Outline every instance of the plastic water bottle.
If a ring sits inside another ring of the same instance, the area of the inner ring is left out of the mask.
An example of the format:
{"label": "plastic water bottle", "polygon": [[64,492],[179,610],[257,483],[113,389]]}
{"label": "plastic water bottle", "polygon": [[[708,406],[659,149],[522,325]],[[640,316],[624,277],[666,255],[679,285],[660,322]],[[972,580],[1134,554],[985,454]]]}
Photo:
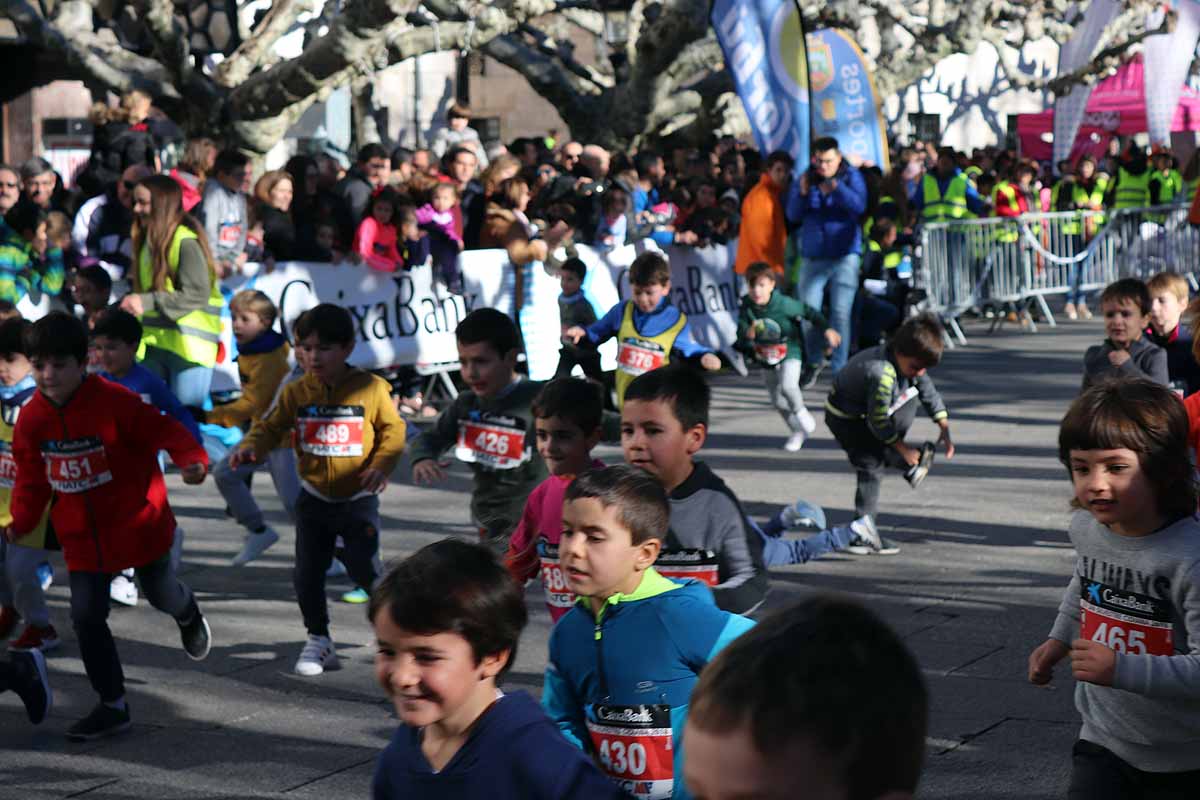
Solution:
{"label": "plastic water bottle", "polygon": [[901,261],[897,266],[896,271],[896,277],[901,280],[907,281],[911,280],[913,273],[913,266],[910,248],[905,248],[904,255]]}

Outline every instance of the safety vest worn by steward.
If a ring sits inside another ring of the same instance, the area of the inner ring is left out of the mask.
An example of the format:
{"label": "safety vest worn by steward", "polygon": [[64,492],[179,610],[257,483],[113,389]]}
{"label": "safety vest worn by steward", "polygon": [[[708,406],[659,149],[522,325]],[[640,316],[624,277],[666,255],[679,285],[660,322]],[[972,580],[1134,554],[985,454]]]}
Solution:
{"label": "safety vest worn by steward", "polygon": [[[1051,193],[1051,211],[1056,212],[1060,211],[1059,201],[1061,190],[1066,184],[1070,184],[1072,210],[1076,212],[1072,217],[1062,223],[1061,232],[1066,235],[1081,235],[1084,230],[1084,215],[1078,210],[1088,208],[1093,205],[1102,202],[1104,188],[1098,179],[1093,191],[1089,193],[1085,187],[1076,181],[1070,181],[1062,180],[1055,184]],[[1103,220],[1101,216],[1093,213],[1090,217],[1094,225],[1102,224]]]}
{"label": "safety vest worn by steward", "polygon": [[643,336],[636,328],[633,321],[634,302],[627,300],[617,335],[618,344],[617,369],[615,375],[618,408],[623,407],[624,395],[630,383],[638,376],[668,364],[675,340],[687,323],[687,316],[680,310],[677,322],[661,333],[654,336]]}
{"label": "safety vest worn by steward", "polygon": [[896,270],[903,260],[904,253],[901,249],[894,247],[885,252],[883,252],[881,245],[876,241],[872,239],[867,239],[867,246],[870,251],[883,253],[882,263],[884,270]]}
{"label": "safety vest worn by steward", "polygon": [[[1023,197],[1016,185],[1007,180],[997,183],[993,191],[993,208],[999,209],[1002,199],[1006,206],[1014,207],[1022,214],[1027,213],[1031,210],[1026,201],[1026,207],[1021,210],[1021,201]],[[1008,217],[1013,220],[1013,225],[1000,225],[996,227],[993,237],[996,242],[1010,243],[1018,241],[1020,237],[1019,226],[1015,218]],[[1030,228],[1035,234],[1040,233],[1040,226],[1034,223]]]}
{"label": "safety vest worn by steward", "polygon": [[[210,286],[210,293],[206,307],[188,313],[175,321],[157,311],[147,310],[141,320],[144,329],[142,344],[145,349],[153,347],[175,354],[189,363],[210,367],[215,366],[221,330],[220,316],[224,303],[217,281],[213,279]],[[180,249],[183,241],[197,238],[196,233],[181,224],[175,230],[169,250],[168,269],[163,289],[172,292],[179,267]],[[139,289],[149,292],[153,282],[153,269],[148,247],[143,245],[138,257],[138,271]]]}
{"label": "safety vest worn by steward", "polygon": [[923,200],[922,218],[925,223],[943,222],[968,218],[972,217],[967,204],[967,190],[969,183],[968,177],[960,173],[954,176],[947,185],[944,196],[940,191],[937,180],[933,175],[927,174],[922,178]]}
{"label": "safety vest worn by steward", "polygon": [[1136,176],[1122,167],[1118,169],[1118,182],[1113,207],[1117,209],[1132,208],[1143,208],[1149,205],[1149,189],[1150,175],[1148,171]]}
{"label": "safety vest worn by steward", "polygon": [[1181,173],[1177,170],[1172,169],[1165,175],[1156,170],[1150,178],[1148,183],[1158,183],[1160,186],[1157,203],[1159,205],[1167,205],[1172,203],[1177,195],[1183,191],[1184,183]]}

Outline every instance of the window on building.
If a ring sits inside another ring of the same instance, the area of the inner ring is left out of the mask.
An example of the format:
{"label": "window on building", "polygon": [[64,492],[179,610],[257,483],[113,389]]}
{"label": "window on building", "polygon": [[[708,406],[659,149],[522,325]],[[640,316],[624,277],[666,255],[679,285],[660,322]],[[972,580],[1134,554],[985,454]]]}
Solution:
{"label": "window on building", "polygon": [[940,115],[923,113],[910,113],[908,117],[911,133],[911,141],[933,142],[935,145],[940,143],[942,134]]}
{"label": "window on building", "polygon": [[479,135],[481,142],[486,144],[492,142],[501,140],[501,129],[499,117],[480,117],[476,116],[471,119],[469,123],[471,127],[475,129]]}

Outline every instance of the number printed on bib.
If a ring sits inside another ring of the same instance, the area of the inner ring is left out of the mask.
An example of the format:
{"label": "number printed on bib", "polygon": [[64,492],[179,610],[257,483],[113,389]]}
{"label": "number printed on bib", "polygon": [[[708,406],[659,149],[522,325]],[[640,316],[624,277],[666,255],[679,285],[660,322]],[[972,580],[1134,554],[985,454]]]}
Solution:
{"label": "number printed on bib", "polygon": [[754,344],[754,351],[758,360],[769,366],[773,366],[779,364],[786,358],[788,347],[786,343],[759,344]]}
{"label": "number printed on bib", "polygon": [[17,470],[16,465],[12,452],[11,442],[4,441],[0,441],[0,488],[12,489],[14,485]]}
{"label": "number printed on bib", "polygon": [[321,457],[363,457],[364,417],[365,409],[361,406],[342,406],[308,405],[298,409],[296,426],[297,438],[302,452]]}
{"label": "number printed on bib", "polygon": [[628,374],[636,376],[662,367],[666,361],[666,353],[663,348],[654,342],[635,338],[626,338],[620,342],[617,359],[618,363],[618,369]]}
{"label": "number printed on bib", "polygon": [[674,777],[672,731],[669,706],[655,704],[638,706],[598,705],[589,707],[586,722],[594,749],[603,770],[626,792],[638,799],[665,800],[673,795]]}
{"label": "number printed on bib", "polygon": [[1169,603],[1143,595],[1116,589],[1095,581],[1081,580],[1081,638],[1101,643],[1117,652],[1135,655],[1174,655],[1173,624]]}
{"label": "number printed on bib", "polygon": [[523,421],[510,417],[484,414],[480,419],[460,419],[455,455],[459,460],[499,470],[515,469],[530,459],[532,451],[526,449],[526,429]]}
{"label": "number printed on bib", "polygon": [[97,437],[86,437],[81,439],[50,441],[43,443],[42,452],[46,465],[48,481],[55,491],[71,494],[85,492],[110,482],[112,477],[103,443]]}
{"label": "number printed on bib", "polygon": [[569,610],[574,604],[576,598],[568,586],[560,564],[558,546],[539,539],[537,549],[539,557],[541,578],[547,605],[555,609]]}
{"label": "number printed on bib", "polygon": [[713,551],[701,549],[680,549],[663,550],[654,564],[655,570],[665,577],[677,579],[692,579],[700,581],[711,587],[719,584],[719,558]]}
{"label": "number printed on bib", "polygon": [[902,392],[888,409],[888,417],[892,416],[913,399],[917,397],[919,391],[915,386],[911,386]]}

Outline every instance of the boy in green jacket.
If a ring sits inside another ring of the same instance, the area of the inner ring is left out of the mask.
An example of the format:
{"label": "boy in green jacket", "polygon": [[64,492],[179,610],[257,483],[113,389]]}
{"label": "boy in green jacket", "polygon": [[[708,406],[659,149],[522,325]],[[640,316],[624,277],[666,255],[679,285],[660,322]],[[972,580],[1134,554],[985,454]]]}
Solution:
{"label": "boy in green jacket", "polygon": [[741,301],[738,325],[738,349],[762,365],[765,384],[773,404],[783,417],[791,432],[783,448],[789,452],[797,452],[816,427],[815,421],[805,406],[800,387],[802,355],[800,320],[807,320],[825,330],[825,340],[831,348],[836,348],[841,340],[837,331],[830,327],[820,312],[776,290],[775,272],[766,262],[756,262],[748,266],[745,275],[748,291]]}

